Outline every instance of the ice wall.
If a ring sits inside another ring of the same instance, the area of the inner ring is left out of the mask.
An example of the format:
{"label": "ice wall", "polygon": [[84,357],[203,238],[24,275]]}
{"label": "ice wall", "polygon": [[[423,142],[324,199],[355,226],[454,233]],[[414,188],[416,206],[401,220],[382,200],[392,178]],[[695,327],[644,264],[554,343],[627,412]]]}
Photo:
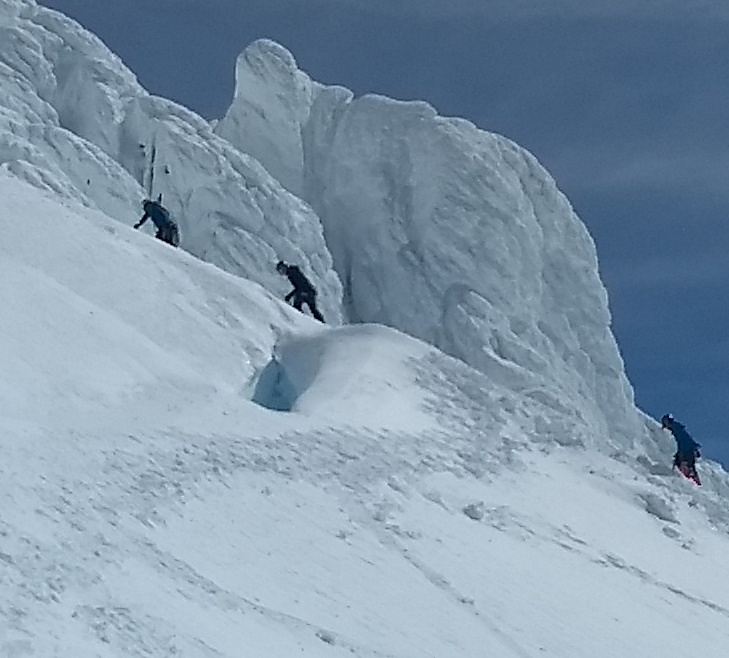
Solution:
{"label": "ice wall", "polygon": [[[318,85],[298,70],[294,59],[277,44],[263,40],[253,44],[238,58],[236,90],[232,105],[215,130],[257,159],[275,176],[303,195],[324,221],[327,241],[344,288],[345,307],[352,322],[382,322],[436,345],[488,374],[492,379],[539,400],[560,413],[563,424],[547,421],[534,432],[559,439],[597,439],[624,449],[642,431],[617,345],[611,332],[607,295],[599,277],[594,242],[553,180],[533,156],[506,138],[480,130],[468,121],[440,117],[426,102],[399,102],[372,94],[356,99],[347,89]],[[293,146],[291,159],[283,166],[277,154]]]}
{"label": "ice wall", "polygon": [[100,40],[60,13],[39,6],[31,0],[1,0],[0,11],[0,166],[29,182],[99,209],[131,226],[141,215],[142,198],[162,194],[164,203],[181,226],[182,248],[231,272],[252,279],[280,296],[289,286],[273,270],[279,257],[300,264],[319,288],[323,312],[331,324],[341,321],[341,285],[334,271],[319,218],[306,203],[288,192],[253,159],[213,133],[207,121],[177,104],[148,94],[124,65]]}
{"label": "ice wall", "polygon": [[593,241],[550,176],[531,155],[505,138],[482,131],[464,120],[442,118],[427,103],[404,103],[377,96],[354,98],[350,90],[313,83],[284,48],[270,41],[255,42],[238,58],[236,95],[228,113],[214,128],[186,108],[148,94],[114,54],[76,23],[29,0],[0,1],[0,166],[37,186],[86,203],[129,225],[139,217],[141,197],[161,195],[181,226],[185,250],[282,295],[288,287],[272,270],[278,257],[301,264],[319,288],[327,320],[337,323],[343,310],[354,322],[380,322],[425,340],[477,367],[494,381],[539,401],[552,411],[533,427],[536,436],[571,442],[598,440],[624,449],[642,429],[612,333],[606,294],[600,281]]}

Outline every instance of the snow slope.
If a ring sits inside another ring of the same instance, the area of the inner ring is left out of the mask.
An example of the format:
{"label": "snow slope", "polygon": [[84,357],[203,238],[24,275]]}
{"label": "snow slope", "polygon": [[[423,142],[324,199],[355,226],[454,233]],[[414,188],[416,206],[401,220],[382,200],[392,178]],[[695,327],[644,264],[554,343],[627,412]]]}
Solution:
{"label": "snow slope", "polygon": [[[650,656],[676,648],[676,629],[698,629],[690,644],[705,657],[724,656],[729,635],[729,575],[725,561],[729,528],[729,481],[718,465],[701,461],[701,489],[671,473],[672,439],[635,408],[615,343],[592,241],[547,173],[517,145],[416,103],[403,103],[313,83],[277,43],[258,41],[239,58],[236,99],[215,130],[187,109],[148,94],[118,59],[79,25],[28,0],[0,0],[0,304],[0,636],[0,656],[378,656]],[[287,287],[271,268],[278,257],[301,263],[320,289],[328,327],[280,302]],[[184,249],[177,250],[132,229],[141,197],[160,193],[182,226]]]}
{"label": "snow slope", "polygon": [[[670,443],[657,437],[664,463],[625,464],[592,450],[544,443],[534,426],[550,412],[541,403],[491,382],[480,372],[392,329],[370,324],[330,330],[285,306],[253,282],[231,276],[71,201],[40,193],[11,176],[1,175],[0,194],[7,209],[0,220],[3,322],[0,326],[2,416],[0,475],[0,656],[27,656],[318,656],[572,656],[657,655],[675,649],[677,627],[699,629],[692,644],[704,657],[723,657],[729,636],[727,477],[715,466],[701,464],[707,484],[702,491],[669,472]],[[291,385],[291,411],[274,411],[251,401],[261,374],[274,357]]]}
{"label": "snow slope", "polygon": [[147,93],[128,69],[98,39],[65,16],[37,5],[33,0],[1,0],[0,5],[0,81],[3,93],[0,102],[0,165],[33,184],[95,207],[130,226],[142,215],[141,199],[160,195],[180,227],[184,249],[231,272],[250,278],[274,289],[281,285],[273,266],[280,257],[300,263],[309,272],[319,288],[323,313],[332,324],[340,321],[341,284],[331,268],[331,256],[323,240],[321,221],[305,203],[288,193],[253,160],[214,135],[208,123],[184,107]]}

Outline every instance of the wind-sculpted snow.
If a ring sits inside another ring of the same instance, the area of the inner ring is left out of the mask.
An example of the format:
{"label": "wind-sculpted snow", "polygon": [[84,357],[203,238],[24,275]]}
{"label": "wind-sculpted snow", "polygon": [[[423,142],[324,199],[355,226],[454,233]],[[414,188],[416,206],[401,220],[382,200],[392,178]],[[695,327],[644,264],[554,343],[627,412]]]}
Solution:
{"label": "wind-sculpted snow", "polygon": [[320,89],[305,73],[299,71],[292,55],[284,48],[273,42],[263,40],[245,50],[241,55],[236,67],[236,102],[226,117],[216,125],[216,133],[237,144],[240,134],[246,133],[246,152],[255,154],[282,185],[298,196],[304,196],[304,145],[301,127],[308,119],[309,108]]}
{"label": "wind-sculpted snow", "polygon": [[[440,658],[444,656],[519,658],[553,655],[568,658],[666,655],[675,647],[675,625],[689,618],[699,627],[703,658],[723,658],[729,638],[727,475],[702,461],[702,489],[670,473],[671,440],[654,427],[653,453],[629,464],[571,446],[565,432],[560,449],[542,450],[564,419],[546,403],[501,385],[469,365],[394,329],[370,324],[333,328],[311,321],[255,284],[122,226],[102,213],[0,173],[0,281],[0,401],[0,655],[87,658],[181,656],[199,658],[273,657]],[[274,358],[290,385],[287,411],[275,411],[247,398],[274,399],[260,382]]]}
{"label": "wind-sculpted snow", "polygon": [[125,66],[94,36],[63,15],[36,5],[32,0],[3,1],[0,10],[0,167],[40,187],[92,206],[131,226],[141,215],[141,199],[162,194],[164,203],[181,226],[183,248],[233,273],[261,282],[271,290],[282,291],[284,287],[273,269],[279,257],[301,264],[320,290],[322,310],[330,324],[340,322],[341,285],[332,268],[331,256],[324,242],[320,220],[308,205],[285,191],[254,159],[237,151],[230,143],[215,136],[209,124],[197,115],[169,101],[149,95]]}
{"label": "wind-sculpted snow", "polygon": [[[531,156],[507,140],[440,116],[424,103],[402,103],[312,83],[280,45],[259,41],[239,62],[236,101],[218,130],[253,155],[245,154],[185,108],[147,94],[116,57],[75,23],[28,0],[0,1],[0,656],[73,658],[422,657],[567,658],[670,655],[686,636],[704,658],[724,658],[729,640],[729,484],[720,466],[701,460],[702,488],[672,473],[673,440],[634,408],[615,346],[591,240],[552,181]],[[279,300],[288,285],[271,272],[278,256],[301,263],[320,287],[328,320],[338,323],[342,275],[352,326],[321,325]],[[138,199],[159,192],[182,224],[185,253],[129,228],[139,215]],[[613,456],[591,447],[609,439],[621,449]]]}
{"label": "wind-sculpted snow", "polygon": [[[440,117],[432,107],[419,101],[406,103],[371,95],[355,99],[345,88],[320,86],[298,70],[292,56],[275,43],[259,40],[238,57],[236,98],[215,130],[261,161],[268,170],[313,206],[324,222],[327,242],[344,287],[346,310],[352,322],[382,322],[426,341],[478,368],[492,379],[552,407],[564,421],[559,431],[577,442],[595,439],[625,448],[642,434],[631,391],[611,330],[607,296],[599,278],[595,249],[589,234],[551,178],[530,154],[503,137],[484,132],[466,121]],[[284,161],[279,155],[285,151],[292,155]]]}
{"label": "wind-sculpted snow", "polygon": [[[418,381],[416,363],[435,351],[432,347],[385,327],[374,325],[359,325],[340,328],[335,335],[320,333],[283,340],[276,346],[270,366],[273,371],[257,392],[258,401],[265,406],[280,408],[321,419],[341,417],[343,410],[352,424],[377,429],[386,428],[414,433],[430,428],[435,410],[428,411],[427,396],[403,400],[402,391],[414,389]],[[388,371],[392,373],[385,386],[381,374]],[[274,403],[286,400],[285,404]]]}
{"label": "wind-sculpted snow", "polygon": [[609,316],[592,240],[550,177],[530,155],[506,139],[485,132],[464,121],[442,118],[426,103],[402,103],[374,95],[355,99],[347,89],[313,83],[284,48],[267,40],[255,43],[239,57],[235,101],[214,132],[206,121],[177,104],[149,95],[120,61],[98,39],[67,18],[27,0],[0,3],[1,167],[37,186],[97,208],[130,226],[140,215],[140,198],[159,194],[181,226],[183,247],[193,254],[282,294],[287,286],[272,270],[278,257],[301,264],[320,290],[323,312],[332,325],[342,318],[340,279],[344,284],[344,313],[351,321],[385,323],[438,347],[487,373],[491,379],[553,408],[561,419],[558,428],[550,418],[537,431],[563,442],[595,442],[625,448],[643,433],[609,324]]}

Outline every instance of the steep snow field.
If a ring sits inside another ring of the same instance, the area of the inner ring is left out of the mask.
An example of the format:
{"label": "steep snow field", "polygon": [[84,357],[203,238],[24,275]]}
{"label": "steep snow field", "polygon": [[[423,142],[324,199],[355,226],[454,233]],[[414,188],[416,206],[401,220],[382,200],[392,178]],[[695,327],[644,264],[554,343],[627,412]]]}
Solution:
{"label": "steep snow field", "polygon": [[[101,42],[72,21],[29,0],[0,0],[0,558],[0,656],[45,658],[314,656],[421,657],[654,656],[689,649],[705,658],[723,658],[729,645],[729,479],[716,464],[701,460],[702,488],[683,480],[670,469],[674,441],[636,408],[617,347],[592,240],[549,174],[521,147],[463,121],[441,117],[425,103],[404,103],[314,83],[282,46],[265,40],[252,44],[238,59],[236,95],[226,116],[213,126],[173,102],[151,96]],[[279,257],[300,264],[318,287],[327,326],[281,302],[289,286],[273,269]],[[176,250],[131,227],[141,214],[140,199],[160,194],[181,226],[183,249]]]}
{"label": "steep snow field", "polygon": [[41,188],[94,207],[130,226],[140,217],[143,196],[157,197],[159,193],[181,228],[184,249],[227,270],[273,288],[277,276],[271,265],[279,256],[302,264],[317,279],[323,310],[330,322],[339,322],[341,285],[331,268],[331,255],[326,247],[318,217],[301,200],[286,192],[257,162],[214,135],[210,124],[184,107],[145,92],[129,69],[95,37],[67,17],[36,4],[33,0],[0,0],[0,166]]}
{"label": "steep snow field", "polygon": [[[534,402],[492,384],[475,370],[403,334],[376,325],[330,329],[294,312],[261,289],[69,201],[63,204],[5,175],[0,183],[5,210],[2,217],[2,386],[0,506],[0,655],[7,656],[483,656],[647,656],[675,650],[677,629],[696,629],[693,646],[705,656],[723,656],[729,637],[726,499],[711,491],[725,478],[704,468],[708,489],[700,490],[653,463],[654,474],[588,450],[542,441],[530,429],[546,411]],[[251,401],[255,390],[266,400],[285,375],[290,411],[273,411]],[[280,376],[271,380],[266,396],[257,385],[274,355]]]}

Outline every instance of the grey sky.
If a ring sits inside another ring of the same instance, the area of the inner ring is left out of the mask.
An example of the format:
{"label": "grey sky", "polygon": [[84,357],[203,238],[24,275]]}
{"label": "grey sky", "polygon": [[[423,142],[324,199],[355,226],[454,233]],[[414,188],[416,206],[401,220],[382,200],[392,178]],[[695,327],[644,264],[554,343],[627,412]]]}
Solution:
{"label": "grey sky", "polygon": [[527,0],[245,0],[49,0],[43,3],[66,12],[101,37],[128,65],[151,92],[178,100],[210,119],[223,114],[232,96],[235,56],[253,40],[264,36],[278,41],[293,53],[302,69],[319,82],[348,86],[356,93],[376,92],[402,99],[424,99],[433,104],[441,114],[466,117],[483,128],[506,135],[534,153],[556,179],[595,238],[604,282],[609,291],[616,333],[639,406],[655,417],[671,410],[705,447],[705,454],[729,464],[729,444],[722,417],[729,404],[726,284],[729,273],[729,232],[725,212],[729,204],[729,124],[725,116],[729,101],[729,87],[724,81],[729,65],[729,5],[718,2],[658,0]]}

